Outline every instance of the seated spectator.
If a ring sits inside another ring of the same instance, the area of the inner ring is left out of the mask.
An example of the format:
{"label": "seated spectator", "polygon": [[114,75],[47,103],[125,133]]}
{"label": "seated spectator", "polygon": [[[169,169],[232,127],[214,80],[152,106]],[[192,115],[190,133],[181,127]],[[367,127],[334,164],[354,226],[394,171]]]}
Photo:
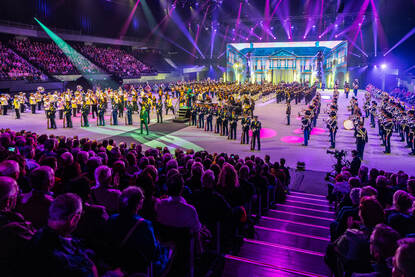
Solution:
{"label": "seated spectator", "polygon": [[[341,236],[332,244],[327,249],[326,258],[326,262],[333,272],[337,272],[338,259],[343,265],[346,272],[355,272],[362,273],[371,271],[370,260],[370,255],[369,238],[375,226],[380,223],[384,223],[384,216],[383,209],[379,202],[374,197],[363,197],[360,202],[359,210],[360,222],[352,223],[351,221],[349,227],[342,236]],[[358,228],[353,228],[355,226]]]}
{"label": "seated spectator", "polygon": [[15,208],[17,200],[19,188],[15,180],[10,177],[1,176],[0,179],[0,257],[0,268],[1,266],[3,276],[17,276],[21,275],[21,261],[24,260],[24,251],[26,251],[28,243],[36,231],[19,213],[15,212]]}
{"label": "seated spectator", "polygon": [[399,246],[394,256],[393,260],[393,264],[392,277],[415,277],[415,265],[413,257],[415,257],[415,239],[403,239],[398,242]]}
{"label": "seated spectator", "polygon": [[391,276],[392,272],[392,258],[395,252],[398,247],[398,241],[400,237],[399,233],[390,227],[384,224],[378,224],[375,228],[370,237],[370,250],[371,254],[374,259],[374,263],[372,265],[373,272],[364,274],[353,274],[353,277],[386,277]]}
{"label": "seated spectator", "polygon": [[411,197],[414,197],[415,199],[415,179],[409,179],[407,182],[407,192],[413,196]]}
{"label": "seated spectator", "polygon": [[49,210],[50,206],[53,201],[53,197],[50,195],[50,191],[54,185],[55,178],[53,169],[47,166],[41,166],[31,172],[30,177],[30,184],[32,188],[31,192],[22,195],[19,200],[17,207],[18,211],[37,228],[44,227],[47,223]]}
{"label": "seated spectator", "polygon": [[415,218],[410,214],[410,210],[412,207],[412,203],[413,201],[410,195],[406,192],[402,190],[399,190],[394,193],[393,198],[393,206],[391,210],[386,211],[388,216],[387,217],[387,224],[399,232],[402,236],[406,236],[406,235],[411,233],[415,233]]}
{"label": "seated spectator", "polygon": [[104,206],[110,214],[118,211],[118,207],[119,199],[121,193],[118,189],[114,189],[111,187],[112,181],[112,173],[110,167],[103,165],[98,167],[95,171],[95,175],[96,185],[91,190],[91,198],[93,203]]}
{"label": "seated spectator", "polygon": [[183,179],[179,172],[175,169],[170,169],[167,180],[168,195],[169,197],[160,201],[156,207],[157,219],[158,222],[164,225],[175,227],[184,227],[189,228],[195,233],[199,233],[201,226],[196,209],[191,205],[188,204],[185,199],[181,196],[184,188],[184,184]]}
{"label": "seated spectator", "polygon": [[146,273],[149,266],[152,261],[158,261],[159,265],[163,268],[166,261],[162,258],[159,244],[155,238],[152,223],[137,215],[143,204],[144,196],[142,190],[137,187],[127,187],[122,193],[119,199],[119,209],[120,213],[112,215],[107,222],[106,235],[112,253],[111,257],[117,267],[121,267],[121,269],[129,274],[138,273]]}
{"label": "seated spectator", "polygon": [[98,276],[97,270],[93,261],[88,257],[87,252],[76,238],[72,237],[72,233],[76,228],[82,214],[82,201],[78,196],[69,193],[58,196],[50,206],[48,222],[46,227],[38,231],[32,239],[28,252],[28,257],[27,262],[29,263],[28,270],[31,276]]}
{"label": "seated spectator", "polygon": [[214,190],[215,186],[215,177],[213,171],[208,170],[203,173],[202,179],[202,189],[197,191],[192,194],[190,203],[191,202],[196,209],[199,216],[201,222],[208,227],[211,231],[215,231],[215,227],[217,222],[222,221],[228,218],[231,214],[231,208],[229,204],[222,195],[218,193]]}

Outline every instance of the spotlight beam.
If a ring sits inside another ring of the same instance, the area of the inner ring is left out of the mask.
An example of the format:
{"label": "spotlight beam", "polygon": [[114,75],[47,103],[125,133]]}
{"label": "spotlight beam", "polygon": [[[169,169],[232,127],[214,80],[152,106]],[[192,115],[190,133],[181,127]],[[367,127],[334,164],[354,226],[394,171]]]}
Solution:
{"label": "spotlight beam", "polygon": [[121,41],[124,37],[127,31],[130,24],[135,13],[139,3],[140,3],[140,0],[137,0],[132,10],[124,24],[121,29],[119,36],[119,37]]}
{"label": "spotlight beam", "polygon": [[415,27],[410,31],[400,40],[391,48],[383,55],[385,56],[387,55],[397,47],[404,42],[415,33]]}

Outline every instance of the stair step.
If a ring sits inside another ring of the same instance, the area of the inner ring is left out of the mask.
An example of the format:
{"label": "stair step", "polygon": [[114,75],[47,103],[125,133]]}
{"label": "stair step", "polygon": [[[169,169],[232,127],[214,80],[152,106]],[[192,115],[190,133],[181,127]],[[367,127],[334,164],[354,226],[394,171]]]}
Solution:
{"label": "stair step", "polygon": [[324,226],[329,227],[331,222],[335,219],[332,218],[307,215],[306,215],[299,213],[275,210],[269,210],[268,213],[268,217],[271,217],[285,219],[293,221],[302,222],[310,224]]}
{"label": "stair step", "polygon": [[243,277],[250,276],[273,277],[277,276],[282,277],[298,277],[302,276],[311,277],[320,277],[325,276],[312,273],[296,270],[291,269],[260,262],[250,259],[229,255],[225,255],[225,259],[226,259],[224,271],[221,277]]}
{"label": "stair step", "polygon": [[326,196],[324,195],[314,194],[301,192],[291,191],[289,193],[292,195],[303,196],[311,198],[322,199],[326,199]]}
{"label": "stair step", "polygon": [[330,217],[334,218],[335,214],[335,212],[331,211],[322,211],[318,209],[311,208],[305,207],[300,207],[292,205],[286,204],[277,204],[276,207],[277,210],[284,211],[299,213],[301,214],[315,216]]}
{"label": "stair step", "polygon": [[300,222],[296,222],[288,220],[280,219],[270,217],[262,216],[258,223],[258,226],[277,229],[290,231],[300,233],[308,234],[314,236],[329,238],[329,228],[325,226],[314,225]]}
{"label": "stair step", "polygon": [[315,204],[319,204],[321,205],[325,204],[325,205],[329,206],[329,202],[328,200],[320,199],[316,199],[302,196],[292,195],[287,195],[287,200],[292,200],[301,201],[305,203]]}
{"label": "stair step", "polygon": [[287,246],[295,247],[307,250],[317,251],[323,253],[324,253],[327,247],[329,241],[329,238],[314,236],[307,233],[301,233],[289,231],[281,229],[277,229],[260,226],[255,226],[256,235],[255,238],[260,241],[275,243]]}
{"label": "stair step", "polygon": [[300,200],[288,199],[284,202],[284,204],[288,204],[294,206],[309,208],[325,211],[335,211],[334,207],[330,206],[326,204],[314,203],[306,203]]}
{"label": "stair step", "polygon": [[294,247],[283,245],[276,243],[272,243],[248,239],[244,239],[244,243],[241,248],[238,256],[245,258],[251,259],[255,261],[272,265],[277,267],[290,268],[290,269],[318,274],[326,275],[330,272],[324,262],[324,253],[322,252],[312,251]]}

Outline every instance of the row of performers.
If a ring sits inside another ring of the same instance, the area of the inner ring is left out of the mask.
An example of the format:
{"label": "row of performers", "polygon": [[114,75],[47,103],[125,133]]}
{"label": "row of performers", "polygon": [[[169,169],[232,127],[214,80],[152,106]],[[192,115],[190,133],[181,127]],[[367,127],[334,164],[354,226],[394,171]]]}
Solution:
{"label": "row of performers", "polygon": [[310,87],[306,86],[308,85],[301,84],[297,82],[291,83],[282,83],[278,84],[275,92],[275,97],[277,104],[285,100],[290,102],[294,101],[296,105],[304,99],[307,106],[309,104],[316,94],[317,88],[317,84]]}
{"label": "row of performers", "polygon": [[[371,101],[370,112],[370,119],[372,128],[378,127],[378,134],[381,140],[381,145],[385,146],[385,153],[387,154],[391,153],[391,138],[394,132],[400,137],[400,141],[404,143],[406,147],[411,149],[409,155],[415,155],[415,108],[407,109],[404,103],[392,97],[384,91],[380,96],[380,105],[375,101]],[[369,87],[367,93],[367,94],[371,94],[373,87]],[[365,104],[366,106],[368,102],[367,98]]]}
{"label": "row of performers", "polygon": [[[252,151],[254,151],[257,145],[258,152],[261,148],[260,131],[262,127],[260,120],[259,122],[257,116],[252,115],[251,111],[244,111],[242,116],[239,116],[233,107],[229,106],[221,107],[217,107],[205,105],[194,105],[190,112],[190,124],[207,132],[213,132],[226,137],[230,140],[237,140],[237,129],[238,121],[241,121],[241,130],[242,130],[240,142],[242,144],[250,144],[250,146]],[[252,138],[250,143],[249,134],[250,129],[252,133]],[[215,121],[214,127],[213,125],[213,121]]]}
{"label": "row of performers", "polygon": [[[306,109],[299,113],[299,115],[301,118],[301,122],[302,124],[301,129],[303,130],[304,138],[304,146],[308,146],[308,143],[310,139],[310,135],[313,127],[316,127],[317,120],[320,113],[321,105],[321,97],[320,93],[316,93],[315,97],[312,99],[310,104]],[[286,111],[288,124],[289,124],[289,119],[291,115],[291,112],[290,101],[287,101],[287,107]]]}

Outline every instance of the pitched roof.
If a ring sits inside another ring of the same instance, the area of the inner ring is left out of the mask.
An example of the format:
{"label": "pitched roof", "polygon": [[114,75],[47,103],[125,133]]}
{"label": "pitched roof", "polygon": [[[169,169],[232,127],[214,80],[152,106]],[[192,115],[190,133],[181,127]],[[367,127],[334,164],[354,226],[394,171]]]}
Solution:
{"label": "pitched roof", "polygon": [[250,53],[255,56],[287,56],[291,55],[298,56],[315,56],[320,51],[322,51],[324,55],[328,54],[331,51],[330,48],[324,47],[285,47],[283,48],[246,48],[241,50],[240,52],[245,55],[249,53]]}

